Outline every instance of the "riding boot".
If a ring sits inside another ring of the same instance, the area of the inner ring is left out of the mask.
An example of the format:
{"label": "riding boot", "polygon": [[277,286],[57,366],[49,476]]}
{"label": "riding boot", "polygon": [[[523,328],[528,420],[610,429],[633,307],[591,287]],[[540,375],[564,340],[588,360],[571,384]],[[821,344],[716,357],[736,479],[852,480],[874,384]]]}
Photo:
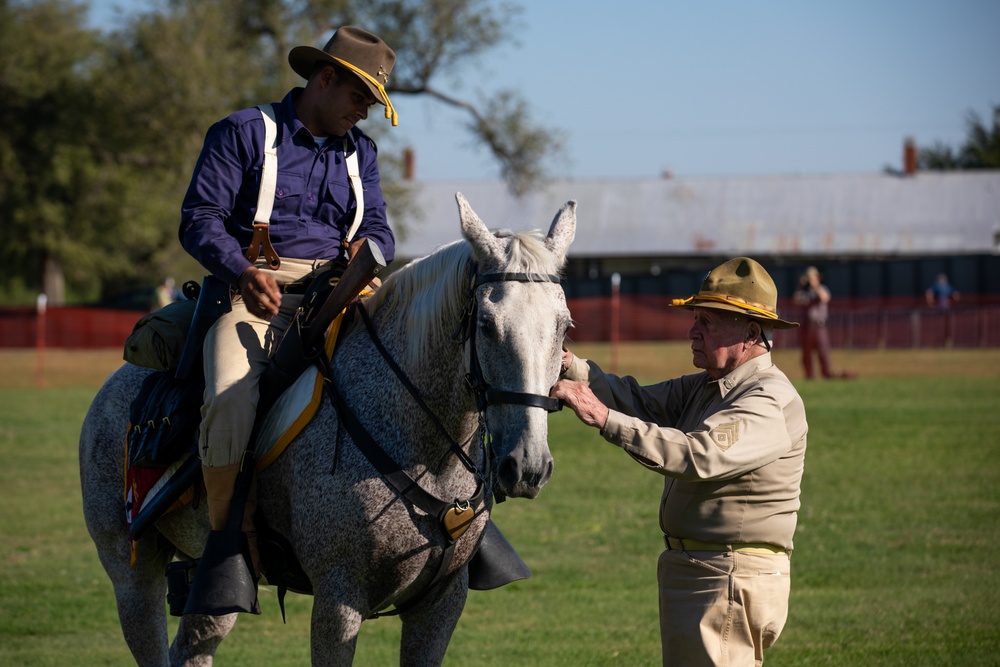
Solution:
{"label": "riding boot", "polygon": [[250,512],[245,511],[241,521],[232,514],[234,497],[238,497],[242,503],[252,487],[253,469],[240,472],[240,463],[218,467],[203,467],[211,530],[193,576],[182,615],[199,614],[216,616],[237,612],[260,614],[257,591],[256,555],[250,552],[250,541],[243,531],[243,526],[252,525],[252,514],[256,504],[246,503]]}
{"label": "riding boot", "polygon": [[[206,489],[210,526],[213,531],[220,531],[225,528],[233,498],[235,486],[241,462],[224,466],[202,466],[203,477]],[[255,579],[259,580],[261,576],[257,543],[257,535],[254,520],[257,504],[257,480],[255,475],[252,480],[244,509],[241,526],[241,530],[247,536]]]}

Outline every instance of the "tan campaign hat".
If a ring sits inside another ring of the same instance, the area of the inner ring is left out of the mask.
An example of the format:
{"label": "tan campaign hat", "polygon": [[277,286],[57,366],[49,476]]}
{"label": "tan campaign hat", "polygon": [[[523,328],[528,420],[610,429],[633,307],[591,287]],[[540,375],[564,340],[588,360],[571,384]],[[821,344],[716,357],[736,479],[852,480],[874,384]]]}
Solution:
{"label": "tan campaign hat", "polygon": [[730,260],[710,271],[704,280],[698,293],[686,299],[674,299],[671,305],[687,309],[700,308],[709,308],[733,311],[753,319],[770,323],[775,329],[785,329],[797,327],[798,323],[781,320],[776,312],[777,296],[777,289],[773,280],[764,268],[755,260],[745,257],[738,257]]}
{"label": "tan campaign hat", "polygon": [[395,62],[395,53],[380,37],[354,26],[343,26],[336,31],[322,50],[309,46],[297,46],[290,51],[288,58],[291,68],[302,77],[308,79],[317,62],[337,64],[347,68],[362,79],[371,91],[377,101],[386,106],[386,118],[392,118],[394,127],[399,120],[384,88]]}

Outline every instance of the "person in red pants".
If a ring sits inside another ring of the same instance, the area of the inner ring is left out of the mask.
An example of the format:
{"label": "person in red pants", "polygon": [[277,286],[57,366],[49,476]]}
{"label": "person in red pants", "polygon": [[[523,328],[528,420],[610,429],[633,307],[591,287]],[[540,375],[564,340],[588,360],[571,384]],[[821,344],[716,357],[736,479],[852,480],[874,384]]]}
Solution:
{"label": "person in red pants", "polygon": [[806,309],[800,332],[803,368],[807,379],[815,379],[815,370],[813,364],[813,356],[818,356],[822,378],[829,379],[834,378],[830,358],[830,343],[826,325],[828,314],[828,305],[831,299],[829,289],[821,283],[822,276],[816,267],[810,265],[800,279],[800,286],[794,295],[794,302]]}

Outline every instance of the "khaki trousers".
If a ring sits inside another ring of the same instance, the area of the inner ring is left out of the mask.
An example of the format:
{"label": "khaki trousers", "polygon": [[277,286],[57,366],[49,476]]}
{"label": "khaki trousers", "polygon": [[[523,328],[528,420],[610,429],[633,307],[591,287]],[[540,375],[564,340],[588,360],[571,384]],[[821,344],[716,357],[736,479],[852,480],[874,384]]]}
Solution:
{"label": "khaki trousers", "polygon": [[[269,321],[250,314],[241,298],[237,297],[230,312],[222,316],[209,330],[204,346],[204,368],[206,384],[199,441],[199,451],[203,465],[211,467],[230,465],[238,462],[247,448],[255,417],[259,394],[258,383],[276,347],[304,297],[297,295],[283,294],[279,313]],[[288,283],[320,271],[328,265],[328,261],[282,258],[280,268],[272,273],[279,284]],[[258,268],[268,270],[265,263],[257,263]]]}
{"label": "khaki trousers", "polygon": [[763,661],[763,651],[776,641],[786,621],[790,588],[790,560],[787,554],[755,554],[726,551],[719,552],[667,550],[660,555],[658,566],[661,635],[664,665],[728,667],[759,666]]}

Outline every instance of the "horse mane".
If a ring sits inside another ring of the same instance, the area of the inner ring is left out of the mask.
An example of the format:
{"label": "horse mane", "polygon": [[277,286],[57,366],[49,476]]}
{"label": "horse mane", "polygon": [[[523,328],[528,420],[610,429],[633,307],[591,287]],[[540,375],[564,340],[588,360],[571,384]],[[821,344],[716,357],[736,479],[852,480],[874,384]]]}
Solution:
{"label": "horse mane", "polygon": [[[472,284],[475,261],[472,246],[463,238],[440,247],[429,255],[415,259],[389,275],[376,294],[365,302],[370,313],[383,313],[403,319],[409,343],[407,351],[411,364],[425,355],[432,346],[452,336],[458,324]],[[500,229],[493,234],[504,241],[502,265],[496,271],[548,274],[558,274],[565,260],[554,256],[545,246],[541,231],[512,232]]]}

